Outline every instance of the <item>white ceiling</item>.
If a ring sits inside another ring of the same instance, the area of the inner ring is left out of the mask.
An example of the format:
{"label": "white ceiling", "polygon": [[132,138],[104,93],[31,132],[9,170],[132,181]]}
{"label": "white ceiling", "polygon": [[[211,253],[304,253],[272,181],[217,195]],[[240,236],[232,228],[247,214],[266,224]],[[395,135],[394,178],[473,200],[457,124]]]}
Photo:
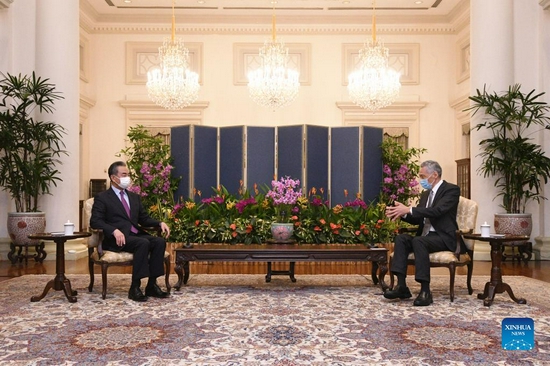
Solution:
{"label": "white ceiling", "polygon": [[[276,0],[274,5],[271,0],[175,0],[176,23],[229,24],[241,23],[248,24],[260,24],[270,20],[274,13],[277,18],[277,23],[296,24],[362,24],[370,22],[373,4],[372,0]],[[80,0],[81,7],[95,23],[165,23],[170,21],[172,12],[172,0]],[[418,23],[449,23],[463,7],[469,5],[469,0],[377,0],[375,14],[379,24]]]}

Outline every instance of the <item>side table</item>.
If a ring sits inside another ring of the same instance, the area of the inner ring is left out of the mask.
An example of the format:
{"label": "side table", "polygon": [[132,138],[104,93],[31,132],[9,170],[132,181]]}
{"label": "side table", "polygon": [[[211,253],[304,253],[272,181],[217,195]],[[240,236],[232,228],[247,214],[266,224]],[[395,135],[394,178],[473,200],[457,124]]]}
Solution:
{"label": "side table", "polygon": [[28,236],[30,239],[49,240],[56,242],[56,276],[46,284],[45,288],[41,295],[31,297],[31,302],[41,301],[52,287],[55,291],[63,290],[69,302],[73,303],[77,301],[76,294],[77,296],[77,291],[72,290],[70,280],[65,277],[65,262],[64,245],[67,240],[87,237],[91,236],[91,232],[76,232],[71,235],[44,233],[33,234]]}
{"label": "side table", "polygon": [[526,241],[530,238],[526,236],[508,235],[492,235],[488,237],[483,237],[479,234],[464,234],[463,237],[467,239],[488,242],[491,247],[491,264],[492,264],[490,281],[486,283],[483,294],[478,294],[478,299],[484,299],[484,306],[490,306],[494,299],[495,294],[502,293],[506,291],[513,301],[519,304],[527,304],[526,300],[522,298],[516,298],[510,286],[502,281],[502,272],[501,268],[502,256],[502,247],[503,243],[513,241]]}

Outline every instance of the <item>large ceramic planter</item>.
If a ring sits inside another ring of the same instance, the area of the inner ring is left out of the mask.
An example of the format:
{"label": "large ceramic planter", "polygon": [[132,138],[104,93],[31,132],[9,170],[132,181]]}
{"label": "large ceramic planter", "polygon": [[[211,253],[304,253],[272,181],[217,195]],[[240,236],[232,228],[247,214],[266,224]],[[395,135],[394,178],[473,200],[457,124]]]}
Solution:
{"label": "large ceramic planter", "polygon": [[532,229],[532,213],[513,214],[503,213],[499,213],[494,215],[494,229],[497,234],[504,234],[523,235],[530,236]]}
{"label": "large ceramic planter", "polygon": [[272,223],[271,225],[271,229],[273,240],[273,241],[278,242],[287,242],[291,240],[293,234],[294,224],[292,223]]}
{"label": "large ceramic planter", "polygon": [[8,233],[13,244],[18,245],[38,245],[41,240],[32,240],[28,239],[28,235],[36,233],[42,233],[45,231],[46,223],[46,214],[43,212],[12,212],[8,214],[7,223]]}

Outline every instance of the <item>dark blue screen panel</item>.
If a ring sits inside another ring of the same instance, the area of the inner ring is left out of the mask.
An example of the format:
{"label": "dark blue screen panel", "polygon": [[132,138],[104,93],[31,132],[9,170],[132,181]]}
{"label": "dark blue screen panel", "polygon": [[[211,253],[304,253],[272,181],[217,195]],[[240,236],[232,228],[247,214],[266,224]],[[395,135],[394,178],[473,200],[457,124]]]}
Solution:
{"label": "dark blue screen panel", "polygon": [[318,193],[321,187],[325,193],[325,199],[328,198],[329,176],[329,127],[305,125],[306,135],[306,182],[307,186],[305,190],[309,191],[312,187],[316,188]]}
{"label": "dark blue screen panel", "polygon": [[246,167],[247,175],[247,187],[250,191],[256,183],[260,187],[266,185],[270,187],[275,171],[275,127],[247,127],[247,150],[246,154],[247,158],[247,163]]}
{"label": "dark blue screen panel", "polygon": [[[338,127],[331,129],[331,205],[343,204],[348,201],[355,199],[355,195],[359,192],[360,164],[360,160],[359,127]],[[344,190],[348,190],[348,197],[345,197]]]}
{"label": "dark blue screen panel", "polygon": [[303,181],[302,171],[303,159],[303,125],[298,126],[282,126],[277,128],[278,138],[277,154],[278,178],[289,176],[294,179],[299,179]]}
{"label": "dark blue screen panel", "polygon": [[193,167],[193,186],[191,189],[195,188],[202,193],[202,197],[210,197],[213,193],[213,188],[217,188],[217,136],[218,132],[216,127],[202,126],[193,126],[194,134]]}
{"label": "dark blue screen panel", "polygon": [[240,181],[245,179],[243,170],[244,164],[244,126],[232,126],[230,127],[220,127],[219,131],[220,137],[220,183],[232,194],[237,196],[240,185]]}
{"label": "dark blue screen panel", "polygon": [[380,193],[382,178],[383,180],[382,169],[382,152],[381,147],[383,136],[383,129],[374,127],[362,126],[363,134],[363,195],[365,202],[369,202],[378,198]]}
{"label": "dark blue screen panel", "polygon": [[191,197],[190,190],[190,163],[191,165],[190,156],[190,132],[191,126],[185,126],[171,127],[171,155],[173,159],[174,168],[171,173],[175,177],[182,177],[177,190],[175,200],[177,201],[181,197],[184,199]]}

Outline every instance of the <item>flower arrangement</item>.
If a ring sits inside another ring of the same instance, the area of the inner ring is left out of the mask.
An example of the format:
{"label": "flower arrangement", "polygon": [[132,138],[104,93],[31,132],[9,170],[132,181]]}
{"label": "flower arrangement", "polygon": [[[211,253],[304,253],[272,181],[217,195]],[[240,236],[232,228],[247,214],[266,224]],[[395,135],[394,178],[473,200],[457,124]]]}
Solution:
{"label": "flower arrangement", "polygon": [[140,195],[144,206],[149,209],[151,216],[162,221],[167,221],[171,219],[171,212],[174,206],[174,194],[179,182],[180,178],[173,177],[171,173],[173,169],[169,146],[165,144],[162,138],[151,136],[144,126],[139,125],[129,129],[128,136],[131,146],[125,149],[121,150],[117,156],[125,155],[127,158],[127,164],[133,184],[128,190]]}
{"label": "flower arrangement", "polygon": [[[292,222],[294,226],[294,239],[299,243],[343,243],[372,245],[391,242],[403,223],[399,221],[392,221],[385,217],[385,205],[399,199],[404,202],[417,196],[416,178],[419,168],[416,159],[423,149],[404,149],[392,141],[383,143],[384,173],[384,179],[380,198],[374,202],[364,202],[359,195],[352,196],[346,203],[331,207],[324,189],[311,188],[306,196],[302,192],[301,181],[287,176],[271,182],[271,188],[262,186],[262,192],[255,184],[250,191],[241,183],[237,194],[230,194],[223,185],[213,189],[211,197],[203,197],[201,191],[195,191],[192,197],[174,202],[173,195],[180,178],[173,178],[169,147],[163,143],[162,139],[150,136],[142,125],[130,129],[128,136],[133,146],[119,152],[129,157],[127,163],[134,182],[133,191],[141,195],[144,205],[149,208],[152,216],[168,223],[171,228],[170,241],[188,243],[264,243],[272,237],[270,225],[274,222]],[[348,198],[348,191],[343,194]]]}
{"label": "flower arrangement", "polygon": [[381,145],[383,161],[383,180],[381,188],[380,202],[389,205],[396,201],[406,204],[418,198],[421,192],[416,178],[420,168],[418,160],[420,155],[426,151],[426,149],[412,148],[406,149],[391,139],[385,139]]}
{"label": "flower arrangement", "polygon": [[201,204],[197,204],[191,199],[176,204],[172,212],[173,222],[171,226],[171,241],[201,243],[209,242],[230,243],[263,243],[270,237],[270,227],[271,223],[268,202],[264,195],[260,193],[256,184],[252,193],[244,188],[242,182],[238,196],[231,195],[223,186],[216,188],[212,197],[202,198],[201,192],[194,192]]}
{"label": "flower arrangement", "polygon": [[[211,242],[216,243],[265,243],[272,237],[270,224],[277,221],[276,209],[283,208],[274,204],[274,198],[268,197],[269,191],[265,194],[260,193],[256,185],[251,192],[242,186],[237,195],[231,194],[221,186],[213,190],[211,197],[203,198],[200,192],[196,192],[194,197],[176,204],[171,214],[171,241],[199,243]],[[402,223],[389,220],[385,216],[385,205],[377,202],[366,203],[357,195],[344,204],[330,207],[323,189],[311,188],[307,196],[301,195],[296,198],[294,204],[285,204],[292,214],[289,219],[294,225],[294,239],[299,243],[341,243],[374,245],[374,244],[391,242]],[[298,192],[297,185],[293,191]]]}
{"label": "flower arrangement", "polygon": [[302,195],[302,190],[300,186],[300,180],[295,180],[287,176],[282,178],[278,181],[274,179],[271,183],[272,187],[265,196],[266,198],[270,199],[275,210],[276,222],[286,223],[291,222],[298,210],[296,206],[298,200]]}

